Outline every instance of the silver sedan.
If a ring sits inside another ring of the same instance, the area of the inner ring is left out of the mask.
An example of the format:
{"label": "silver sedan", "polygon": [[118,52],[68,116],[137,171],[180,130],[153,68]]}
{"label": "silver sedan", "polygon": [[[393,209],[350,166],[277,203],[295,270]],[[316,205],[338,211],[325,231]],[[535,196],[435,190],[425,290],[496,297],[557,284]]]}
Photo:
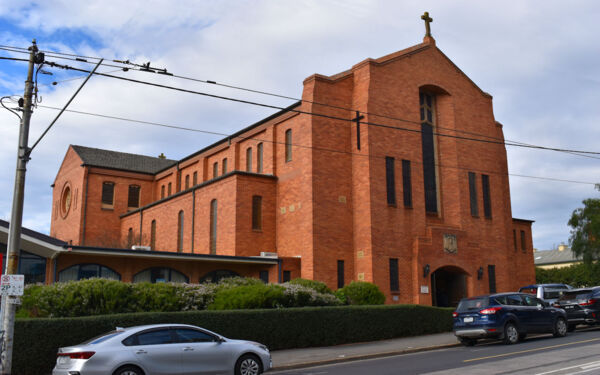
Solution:
{"label": "silver sedan", "polygon": [[255,342],[229,339],[207,330],[195,326],[174,324],[159,324],[116,329],[79,345],[59,348],[57,362],[52,375],[147,375],[208,374],[258,375],[271,368],[271,356],[266,346]]}

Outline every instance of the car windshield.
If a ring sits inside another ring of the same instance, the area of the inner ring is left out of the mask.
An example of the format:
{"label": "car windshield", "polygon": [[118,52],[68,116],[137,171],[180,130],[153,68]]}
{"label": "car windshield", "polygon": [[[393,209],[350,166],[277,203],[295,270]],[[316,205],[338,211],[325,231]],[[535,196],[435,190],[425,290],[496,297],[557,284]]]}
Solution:
{"label": "car windshield", "polygon": [[589,299],[592,295],[593,294],[591,290],[582,290],[578,291],[564,291],[562,295],[559,299],[561,301],[584,300]]}
{"label": "car windshield", "polygon": [[457,308],[456,312],[462,312],[483,309],[489,305],[489,297],[481,297],[477,298],[465,299],[461,300]]}
{"label": "car windshield", "polygon": [[82,343],[79,345],[92,345],[100,343],[117,335],[123,332],[124,331],[116,331],[116,330],[101,335],[93,338]]}

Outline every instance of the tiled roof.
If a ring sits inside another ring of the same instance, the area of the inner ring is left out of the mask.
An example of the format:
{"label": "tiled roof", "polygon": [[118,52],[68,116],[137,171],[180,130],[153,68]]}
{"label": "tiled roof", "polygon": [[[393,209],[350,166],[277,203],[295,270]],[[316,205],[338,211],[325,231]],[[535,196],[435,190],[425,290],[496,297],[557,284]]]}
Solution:
{"label": "tiled roof", "polygon": [[84,165],[98,167],[121,170],[150,174],[154,174],[159,171],[173,165],[178,161],[169,159],[163,159],[155,157],[106,150],[75,145],[70,145],[73,149],[80,157],[83,161]]}
{"label": "tiled roof", "polygon": [[[63,246],[68,244],[63,241],[53,237],[44,234],[24,227],[22,227],[22,235],[26,235],[28,236],[42,241],[56,246]],[[9,228],[9,222],[4,220],[0,220],[0,227]]]}
{"label": "tiled roof", "polygon": [[573,253],[570,248],[567,247],[563,250],[553,250],[537,251],[533,253],[534,257],[534,264],[539,265],[558,264],[562,263],[577,262],[582,260],[578,259]]}

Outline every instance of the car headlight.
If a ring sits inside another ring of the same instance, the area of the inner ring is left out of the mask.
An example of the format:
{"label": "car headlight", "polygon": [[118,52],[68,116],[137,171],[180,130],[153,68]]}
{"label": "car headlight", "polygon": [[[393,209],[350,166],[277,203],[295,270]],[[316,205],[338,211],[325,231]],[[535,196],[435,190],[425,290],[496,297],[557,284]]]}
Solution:
{"label": "car headlight", "polygon": [[269,352],[269,349],[265,345],[255,342],[250,343],[253,345],[254,345],[267,352]]}

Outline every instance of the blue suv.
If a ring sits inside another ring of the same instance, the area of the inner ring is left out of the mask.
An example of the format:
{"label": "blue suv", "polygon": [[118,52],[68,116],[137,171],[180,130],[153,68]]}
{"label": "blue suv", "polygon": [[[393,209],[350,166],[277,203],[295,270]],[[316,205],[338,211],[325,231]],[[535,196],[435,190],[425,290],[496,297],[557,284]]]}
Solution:
{"label": "blue suv", "polygon": [[462,344],[469,346],[475,345],[478,339],[485,338],[494,338],[502,340],[506,344],[513,344],[525,338],[528,333],[553,333],[555,337],[567,336],[567,315],[563,309],[552,307],[547,303],[529,294],[519,293],[500,293],[462,299],[453,315],[454,323],[453,327],[454,333]]}

